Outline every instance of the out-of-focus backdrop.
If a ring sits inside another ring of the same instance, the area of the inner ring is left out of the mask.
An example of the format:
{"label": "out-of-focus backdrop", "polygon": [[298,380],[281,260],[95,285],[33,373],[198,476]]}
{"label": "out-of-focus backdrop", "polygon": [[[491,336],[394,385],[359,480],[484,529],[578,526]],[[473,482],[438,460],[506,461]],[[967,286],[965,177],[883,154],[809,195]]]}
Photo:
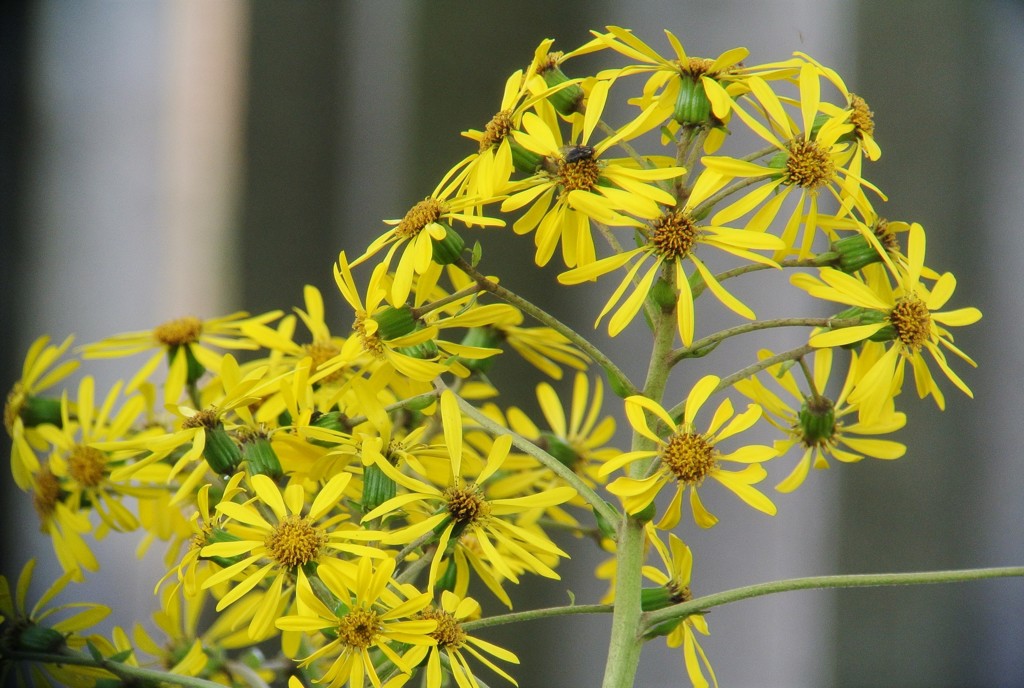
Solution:
{"label": "out-of-focus backdrop", "polygon": [[[541,38],[556,37],[556,48],[571,49],[587,39],[589,29],[617,23],[667,50],[661,29],[673,30],[692,54],[712,56],[742,44],[759,63],[803,51],[838,69],[874,109],[883,158],[865,173],[891,197],[884,216],[919,221],[929,230],[928,264],[959,276],[955,307],[977,305],[986,317],[956,341],[981,364],[977,370],[960,369],[977,396],[969,401],[947,383],[948,409],[942,414],[907,390],[899,400],[911,419],[899,438],[911,447],[899,462],[866,462],[814,474],[796,494],[776,496],[781,513],[770,519],[743,507],[718,509],[722,522],[708,533],[681,532],[696,552],[695,594],[783,577],[843,572],[907,571],[1024,563],[1024,459],[1020,434],[1024,392],[1024,231],[1024,6],[1016,2],[839,0],[622,2],[260,2],[181,0],[164,2],[9,2],[0,12],[0,388],[17,378],[27,345],[41,332],[83,343],[184,315],[212,316],[242,309],[255,312],[298,305],[306,282],[322,287],[339,328],[351,318],[331,285],[331,264],[340,249],[357,252],[392,219],[431,191],[439,175],[471,149],[457,132],[484,124],[497,109],[505,77],[528,61]],[[955,586],[791,593],[714,609],[705,646],[723,686],[1024,686],[1024,582],[1003,580]],[[488,636],[521,656],[520,685],[558,688],[599,683],[608,629],[607,619],[584,616],[498,629]],[[153,609],[152,585],[163,572],[158,555],[136,560],[132,537],[112,535],[95,547],[105,564],[87,583],[88,596],[117,607],[116,623],[127,624]],[[500,232],[485,239],[485,254],[514,286],[578,312],[577,326],[588,328],[599,305],[554,285],[553,271],[538,274],[530,267],[531,243]],[[14,576],[29,555],[52,568],[53,552],[39,537],[30,498],[16,490],[3,468],[3,572]],[[565,603],[570,588],[580,602],[592,602],[604,591],[591,577],[600,556],[569,541],[581,554],[562,568],[563,581],[527,584],[523,607]],[[686,685],[682,656],[655,641],[645,650],[638,685],[650,688]],[[616,356],[629,357],[638,329],[616,342]],[[781,296],[751,294],[752,306],[771,308]],[[511,399],[528,406],[532,391],[520,386]],[[99,368],[101,383],[118,375],[117,365]],[[707,363],[729,372],[740,364],[719,358]]]}

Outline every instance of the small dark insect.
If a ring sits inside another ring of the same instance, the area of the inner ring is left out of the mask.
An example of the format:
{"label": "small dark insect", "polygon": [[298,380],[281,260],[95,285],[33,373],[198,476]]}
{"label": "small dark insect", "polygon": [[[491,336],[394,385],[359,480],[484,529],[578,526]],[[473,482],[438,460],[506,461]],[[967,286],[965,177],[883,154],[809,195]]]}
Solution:
{"label": "small dark insect", "polygon": [[595,152],[593,146],[577,145],[570,149],[565,155],[564,159],[565,163],[571,163],[592,158]]}

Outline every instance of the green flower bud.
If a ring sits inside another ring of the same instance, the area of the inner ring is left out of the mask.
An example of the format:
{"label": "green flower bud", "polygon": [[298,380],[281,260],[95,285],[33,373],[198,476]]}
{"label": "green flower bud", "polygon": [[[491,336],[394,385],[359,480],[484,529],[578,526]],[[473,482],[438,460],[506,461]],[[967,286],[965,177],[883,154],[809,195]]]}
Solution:
{"label": "green flower bud", "polygon": [[425,360],[432,360],[438,357],[440,352],[436,344],[433,340],[428,340],[409,347],[402,347],[398,350],[409,356]]}
{"label": "green flower bud", "polygon": [[654,283],[651,289],[650,294],[655,303],[665,311],[669,311],[676,307],[678,295],[678,291],[673,284],[663,279],[657,279]]}
{"label": "green flower bud", "polygon": [[563,439],[549,432],[542,432],[540,446],[567,468],[573,469],[580,462],[580,457],[573,448],[566,443]]}
{"label": "green flower bud", "polygon": [[826,397],[814,396],[805,400],[798,415],[803,441],[806,446],[816,446],[829,441],[835,433],[835,414],[833,402]]}
{"label": "green flower bud", "polygon": [[232,474],[243,458],[239,447],[226,431],[219,421],[215,427],[205,429],[205,435],[206,441],[204,455],[211,469],[218,475]]}
{"label": "green flower bud", "polygon": [[364,468],[362,498],[362,512],[366,514],[397,495],[397,484],[376,464],[372,464]]}
{"label": "green flower bud", "polygon": [[265,475],[276,480],[284,474],[278,457],[269,439],[263,436],[256,435],[243,443],[242,450],[242,457],[247,463],[251,473]]}
{"label": "green flower bud", "polygon": [[31,623],[18,632],[16,638],[17,647],[31,651],[48,653],[57,651],[65,646],[66,642],[64,635],[52,628]]}
{"label": "green flower bud", "polygon": [[508,140],[510,144],[513,165],[516,170],[527,175],[532,175],[541,167],[544,157],[525,148],[510,137]]}
{"label": "green flower bud", "polygon": [[667,587],[662,586],[651,588],[643,588],[641,591],[641,609],[644,611],[652,611],[668,607],[676,603],[672,593]]}
{"label": "green flower bud", "polygon": [[35,427],[39,425],[48,423],[62,428],[61,399],[32,396],[25,396],[18,410],[18,414],[22,420],[25,427]]}
{"label": "green flower bud", "polygon": [[441,240],[432,240],[432,253],[433,261],[441,265],[448,265],[458,261],[465,247],[462,237],[449,226],[443,223],[439,223],[445,228],[445,237]]}
{"label": "green flower bud", "polygon": [[679,123],[685,125],[702,125],[710,122],[711,104],[707,96],[702,82],[698,79],[683,77],[680,81],[680,87],[673,114],[674,119]]}
{"label": "green flower bud", "polygon": [[[578,111],[579,107],[585,96],[583,89],[576,83],[567,85],[550,95],[548,99],[558,112],[564,116],[568,116]],[[549,66],[539,73],[549,87],[567,84],[570,80],[553,61]]]}

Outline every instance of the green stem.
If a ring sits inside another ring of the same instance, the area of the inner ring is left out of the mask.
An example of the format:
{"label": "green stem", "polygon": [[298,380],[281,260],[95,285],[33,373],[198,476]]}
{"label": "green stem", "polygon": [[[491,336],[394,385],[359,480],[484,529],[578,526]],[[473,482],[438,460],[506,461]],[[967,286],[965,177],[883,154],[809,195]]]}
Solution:
{"label": "green stem", "polygon": [[511,437],[514,446],[533,457],[556,474],[590,504],[594,511],[599,513],[613,527],[617,527],[622,516],[615,510],[575,473],[556,458],[536,445],[531,441],[508,428],[502,426],[490,419],[474,406],[457,394],[456,396],[460,409],[489,433],[495,436],[507,435]]}
{"label": "green stem", "polygon": [[[389,413],[392,411],[410,407],[418,406],[422,403],[435,399],[439,396],[441,390],[433,390],[395,402],[384,407],[385,412]],[[344,419],[345,424],[351,429],[367,421],[369,419],[365,416],[355,416]]]}
{"label": "green stem", "polygon": [[[830,265],[838,258],[838,254],[833,252],[825,252],[812,258],[800,259],[785,259],[778,262],[778,268],[805,267],[821,267]],[[777,266],[760,263],[751,263],[716,274],[715,279],[720,283],[731,278],[752,272],[770,269],[775,270]],[[698,283],[692,286],[693,298],[696,299],[708,287],[702,278]]]}
{"label": "green stem", "polygon": [[593,614],[610,613],[613,609],[612,604],[594,604],[590,605],[572,605],[524,611],[492,616],[473,621],[465,622],[460,624],[465,631],[472,631],[512,623],[561,616],[581,614]]}
{"label": "green stem", "polygon": [[719,202],[730,195],[750,186],[764,181],[772,177],[772,173],[765,172],[765,175],[754,177],[747,177],[723,189],[709,197],[702,202],[693,209],[691,214],[695,217],[702,217],[714,207]]}
{"label": "green stem", "polygon": [[165,672],[111,661],[105,658],[97,660],[85,655],[69,651],[64,653],[27,652],[14,649],[5,649],[3,655],[4,661],[23,661],[68,666],[68,665],[90,667],[102,669],[129,683],[142,681],[155,682],[160,685],[175,685],[190,688],[223,688],[222,684],[199,678],[173,674]]}
{"label": "green stem", "polygon": [[762,330],[783,327],[791,327],[796,326],[838,328],[848,327],[861,324],[861,320],[857,318],[838,319],[834,318],[782,318],[748,323],[723,330],[696,341],[690,347],[684,347],[675,351],[671,354],[670,363],[674,365],[683,359],[703,356],[723,341],[731,337]]}
{"label": "green stem", "polygon": [[441,298],[435,301],[410,310],[413,318],[419,319],[426,314],[469,296],[479,293],[482,289],[481,285],[475,284]]}
{"label": "green stem", "polygon": [[492,293],[502,300],[516,307],[538,321],[550,327],[568,339],[603,369],[608,377],[614,391],[622,391],[627,396],[638,393],[637,389],[624,373],[603,352],[582,336],[556,318],[520,296],[489,279],[461,258],[454,264],[484,289]]}
{"label": "green stem", "polygon": [[1024,577],[1024,567],[991,568],[902,573],[833,575],[798,578],[762,583],[734,589],[694,599],[677,605],[646,613],[643,619],[643,631],[651,630],[663,623],[729,603],[760,596],[795,590],[951,583],[1007,577]]}

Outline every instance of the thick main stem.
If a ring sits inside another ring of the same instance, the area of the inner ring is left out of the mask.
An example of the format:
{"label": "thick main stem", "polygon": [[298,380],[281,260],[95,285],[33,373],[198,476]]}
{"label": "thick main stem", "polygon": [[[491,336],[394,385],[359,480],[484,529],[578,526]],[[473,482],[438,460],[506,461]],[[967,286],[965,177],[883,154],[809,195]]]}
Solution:
{"label": "thick main stem", "polygon": [[[638,632],[642,615],[641,602],[642,577],[641,573],[644,557],[644,521],[632,516],[628,516],[621,521],[616,546],[616,591],[608,655],[602,688],[628,688],[633,686],[644,638]],[[664,391],[671,365],[671,353],[675,329],[673,311],[661,310],[655,325],[654,342],[643,394],[651,399],[660,400]],[[634,451],[651,447],[651,441],[634,431],[631,445]],[[633,462],[628,469],[630,477],[640,477],[645,468],[641,462]]]}

